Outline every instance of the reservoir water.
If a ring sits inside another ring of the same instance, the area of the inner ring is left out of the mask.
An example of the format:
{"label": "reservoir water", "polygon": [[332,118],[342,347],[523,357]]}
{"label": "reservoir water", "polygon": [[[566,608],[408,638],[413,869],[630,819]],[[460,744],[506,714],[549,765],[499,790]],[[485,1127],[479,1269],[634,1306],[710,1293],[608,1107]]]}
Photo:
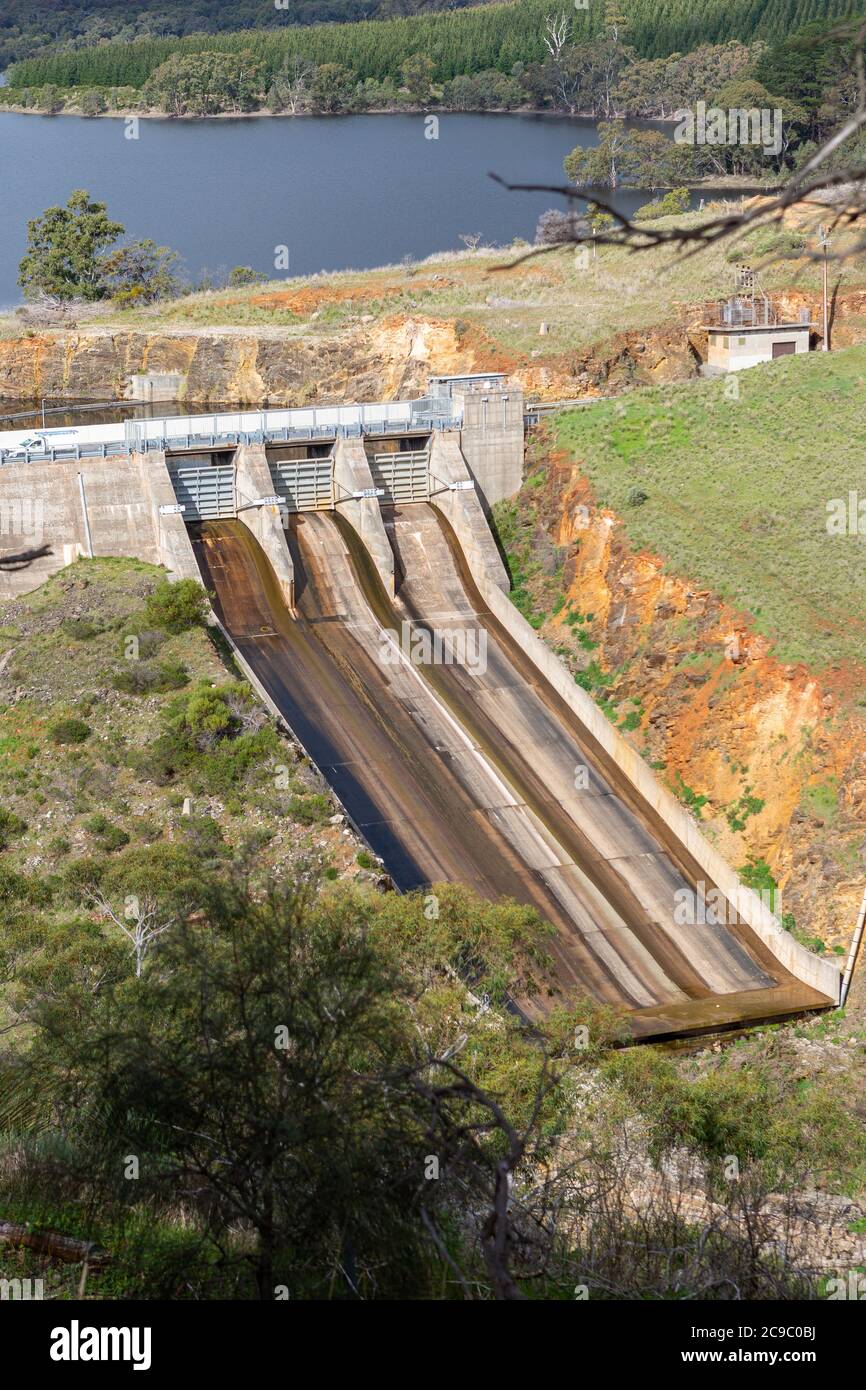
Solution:
{"label": "reservoir water", "polygon": [[[197,282],[205,269],[217,274],[241,263],[279,277],[350,268],[366,268],[462,247],[460,235],[481,233],[485,243],[506,244],[516,237],[532,238],[538,214],[547,207],[566,205],[548,194],[508,192],[488,177],[492,171],[511,182],[563,183],[562,159],[574,147],[598,142],[593,121],[544,116],[443,114],[438,117],[438,139],[429,139],[429,119],[420,114],[192,120],[141,119],[135,132],[124,120],[4,113],[0,113],[0,162],[5,203],[0,224],[0,308],[20,302],[16,269],[25,249],[27,221],[82,186],[108,206],[111,216],[125,225],[128,238],[148,237],[181,253],[186,275]],[[629,212],[652,197],[646,190],[620,189],[615,196],[616,205]]]}

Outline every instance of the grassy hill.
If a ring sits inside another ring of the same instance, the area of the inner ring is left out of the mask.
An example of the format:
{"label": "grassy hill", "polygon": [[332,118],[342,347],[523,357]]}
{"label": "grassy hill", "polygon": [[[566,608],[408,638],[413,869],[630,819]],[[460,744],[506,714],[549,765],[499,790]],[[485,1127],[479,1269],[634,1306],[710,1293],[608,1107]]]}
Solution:
{"label": "grassy hill", "polygon": [[828,535],[828,501],[847,498],[850,490],[866,500],[866,457],[863,445],[863,405],[866,388],[866,348],[861,346],[830,354],[812,354],[753,368],[736,379],[738,394],[734,399],[730,379],[640,390],[624,398],[568,413],[559,420],[557,438],[590,478],[598,500],[624,517],[631,541],[664,557],[676,572],[720,594],[752,615],[756,627],[774,641],[780,659],[806,662],[813,670],[844,659],[862,663],[866,654],[866,534]]}

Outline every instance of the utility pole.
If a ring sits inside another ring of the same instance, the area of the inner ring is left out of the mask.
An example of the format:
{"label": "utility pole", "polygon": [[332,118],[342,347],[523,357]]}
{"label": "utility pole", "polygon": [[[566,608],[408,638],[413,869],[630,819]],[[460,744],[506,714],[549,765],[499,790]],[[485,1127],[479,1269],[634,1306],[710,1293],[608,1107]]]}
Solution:
{"label": "utility pole", "polygon": [[829,238],[826,228],[822,225],[818,230],[819,242],[823,250],[822,280],[823,284],[823,334],[822,351],[829,352],[828,317],[828,254]]}
{"label": "utility pole", "polygon": [[41,403],[42,425],[43,431],[46,427],[46,405],[45,398],[42,398]]}

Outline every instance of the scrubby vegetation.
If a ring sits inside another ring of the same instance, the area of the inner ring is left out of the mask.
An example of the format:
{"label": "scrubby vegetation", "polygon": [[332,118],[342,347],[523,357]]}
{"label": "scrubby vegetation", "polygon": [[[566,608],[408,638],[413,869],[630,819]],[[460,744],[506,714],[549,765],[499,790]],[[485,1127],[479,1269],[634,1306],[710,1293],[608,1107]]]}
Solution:
{"label": "scrubby vegetation", "polygon": [[[50,1227],[98,1244],[86,1288],[91,1297],[197,1298],[416,1297],[573,1297],[579,1283],[594,1297],[816,1297],[828,1269],[820,1222],[798,1208],[805,1182],[819,1183],[831,1211],[835,1193],[860,1193],[866,1176],[866,1145],[840,1078],[831,1071],[802,1087],[795,1042],[781,1030],[721,1059],[678,1064],[655,1049],[620,1053],[616,1020],[584,1003],[530,1031],[500,1006],[543,970],[544,930],[527,909],[479,903],[459,887],[399,898],[315,882],[250,884],[229,867],[206,870],[191,851],[177,848],[163,861],[141,862],[123,887],[146,883],[152,935],[138,971],[105,895],[119,890],[117,874],[62,919],[6,912],[0,946],[1,1000],[11,1023],[0,1058],[3,1081],[0,1205],[5,1218],[37,1230]],[[49,1269],[52,1297],[73,1296],[72,1276]],[[496,1214],[495,1191],[507,1172],[513,1183],[507,1213]],[[776,1256],[779,1229],[785,1229],[788,1259]],[[672,1265],[663,1252],[673,1237],[680,1255]],[[492,1236],[503,1220],[509,1231],[501,1246]]]}
{"label": "scrubby vegetation", "polygon": [[0,676],[0,842],[17,874],[39,867],[39,878],[78,873],[73,866],[87,860],[90,886],[98,884],[108,865],[99,858],[104,849],[119,866],[143,848],[194,843],[211,857],[250,852],[263,868],[318,851],[322,863],[350,864],[356,848],[335,829],[323,840],[321,826],[334,811],[322,785],[230,667],[203,620],[206,601],[202,587],[188,580],[170,584],[156,570],[133,561],[79,561],[30,595],[7,604],[0,614],[0,654],[9,653]]}
{"label": "scrubby vegetation", "polygon": [[[0,782],[0,1211],[13,1228],[0,1252],[0,1275],[38,1273],[53,1299],[79,1297],[83,1270],[15,1246],[14,1228],[57,1231],[91,1245],[84,1285],[89,1298],[573,1298],[579,1285],[593,1298],[819,1297],[826,1274],[854,1258],[866,1153],[844,1060],[862,1055],[864,1038],[840,1016],[743,1040],[728,1051],[677,1058],[655,1049],[621,1050],[628,1030],[612,1012],[577,999],[528,1025],[512,1003],[551,989],[550,928],[523,905],[482,902],[454,884],[402,896],[378,890],[373,857],[328,817],[329,797],[234,673],[202,622],[198,596],[136,561],[81,561],[1,611]],[[142,665],[176,670],[170,689],[120,679]],[[88,730],[81,742],[52,743],[50,730],[77,721]],[[567,630],[580,634],[592,616],[568,609]],[[802,1201],[807,1186],[821,1192],[819,1206]],[[804,1086],[803,1047],[813,1060]]]}

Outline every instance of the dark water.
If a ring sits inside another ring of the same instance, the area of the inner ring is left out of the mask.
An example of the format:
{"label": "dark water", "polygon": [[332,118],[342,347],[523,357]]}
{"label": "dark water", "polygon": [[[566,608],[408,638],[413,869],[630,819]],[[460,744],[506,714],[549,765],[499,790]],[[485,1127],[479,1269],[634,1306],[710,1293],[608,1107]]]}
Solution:
{"label": "dark water", "polygon": [[[44,418],[40,402],[34,402],[31,409],[19,400],[4,400],[0,395],[0,431],[39,429],[43,427],[57,429],[63,426],[105,424],[127,419],[146,419],[188,414],[190,406],[183,402],[163,402],[147,403],[123,401],[97,405],[90,401],[67,401],[60,407],[47,398]],[[237,402],[208,404],[209,413],[231,412],[238,408]]]}
{"label": "dark water", "polygon": [[[461,247],[460,234],[482,232],[485,242],[508,243],[516,236],[532,238],[538,214],[558,201],[547,194],[508,193],[487,177],[490,171],[515,182],[563,183],[562,158],[577,144],[596,144],[595,126],[588,120],[510,115],[441,115],[438,139],[426,139],[423,115],[139,121],[139,139],[126,139],[124,120],[20,115],[0,111],[0,172],[4,197],[0,227],[0,308],[19,302],[16,267],[25,249],[27,220],[82,186],[103,202],[132,238],[149,237],[180,252],[190,278],[244,264],[280,276],[381,265]],[[629,212],[651,198],[646,191],[629,189],[615,195],[618,206]],[[275,247],[288,247],[289,269],[275,268]]]}

